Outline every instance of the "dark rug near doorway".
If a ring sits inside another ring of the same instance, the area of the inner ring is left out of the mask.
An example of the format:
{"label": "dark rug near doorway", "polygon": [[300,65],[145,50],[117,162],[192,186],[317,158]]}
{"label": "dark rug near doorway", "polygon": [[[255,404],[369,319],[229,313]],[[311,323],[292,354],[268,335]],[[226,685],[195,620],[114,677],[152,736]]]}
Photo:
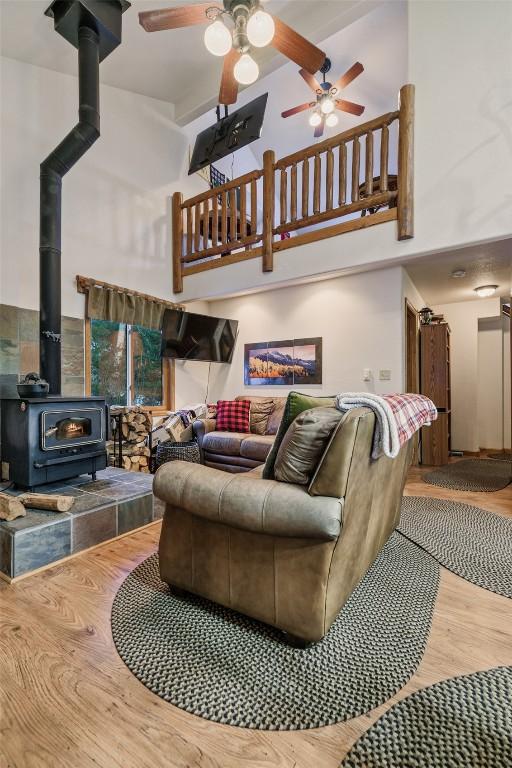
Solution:
{"label": "dark rug near doorway", "polygon": [[463,503],[429,497],[403,497],[398,530],[433,556],[443,566],[470,582],[501,595],[512,598],[512,519]]}
{"label": "dark rug near doorway", "polygon": [[503,451],[501,452],[491,453],[487,455],[489,457],[488,458],[496,460],[512,462],[512,453],[508,451]]}
{"label": "dark rug near doorway", "polygon": [[512,667],[499,667],[485,671],[449,679],[425,688],[405,698],[390,709],[358,740],[342,763],[340,768],[485,768],[512,768]]}
{"label": "dark rug near doorway", "polygon": [[512,464],[505,461],[497,461],[493,459],[465,459],[441,467],[423,475],[423,480],[429,484],[454,490],[482,492],[494,492],[504,488],[512,481]]}
{"label": "dark rug near doorway", "polygon": [[116,595],[112,610],[112,633],[117,650],[128,668],[152,691],[175,706],[212,721],[254,729],[285,730],[314,728],[353,718],[385,702],[407,682],[421,661],[428,637],[439,581],[439,566],[433,558],[400,534],[394,533],[368,573],[349,599],[325,639],[303,650],[289,646],[279,631],[221,606],[195,596],[176,597],[160,579],[156,554],[141,563],[126,579]]}

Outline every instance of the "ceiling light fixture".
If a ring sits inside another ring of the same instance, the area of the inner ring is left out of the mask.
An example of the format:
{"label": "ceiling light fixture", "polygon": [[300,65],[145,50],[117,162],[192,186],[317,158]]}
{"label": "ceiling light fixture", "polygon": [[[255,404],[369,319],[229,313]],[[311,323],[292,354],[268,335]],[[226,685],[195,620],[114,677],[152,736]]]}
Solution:
{"label": "ceiling light fixture", "polygon": [[479,297],[483,298],[493,296],[496,291],[498,287],[497,285],[484,285],[486,286],[481,286],[474,289],[474,291]]}
{"label": "ceiling light fixture", "polygon": [[326,125],[329,127],[334,127],[338,124],[339,120],[338,121],[338,116],[333,112],[328,115],[326,119]]}
{"label": "ceiling light fixture", "polygon": [[259,68],[257,63],[248,53],[244,53],[234,67],[234,76],[238,84],[249,85],[255,82],[259,75]]}
{"label": "ceiling light fixture", "polygon": [[456,269],[451,273],[451,277],[455,279],[462,278],[466,277],[466,271],[463,269]]}
{"label": "ceiling light fixture", "polygon": [[223,22],[219,18],[206,28],[204,35],[204,42],[207,49],[210,53],[216,56],[224,56],[232,49],[232,36],[229,30]]}
{"label": "ceiling light fixture", "polygon": [[275,32],[275,26],[274,21],[271,15],[260,9],[251,15],[247,23],[247,36],[252,46],[259,47],[264,47],[272,42]]}
{"label": "ceiling light fixture", "polygon": [[321,101],[320,107],[322,112],[326,115],[332,113],[335,108],[334,102],[331,98],[327,97],[323,97]]}
{"label": "ceiling light fixture", "polygon": [[311,115],[309,119],[309,123],[311,127],[316,127],[320,124],[322,120],[322,116],[321,115],[318,111],[314,111]]}

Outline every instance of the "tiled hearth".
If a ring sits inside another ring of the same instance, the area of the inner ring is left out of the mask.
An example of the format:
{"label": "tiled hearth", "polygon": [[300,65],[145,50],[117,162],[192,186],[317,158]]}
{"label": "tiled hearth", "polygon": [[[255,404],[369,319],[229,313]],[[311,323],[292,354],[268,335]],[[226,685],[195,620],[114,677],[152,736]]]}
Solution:
{"label": "tiled hearth", "polygon": [[[71,495],[75,497],[75,501],[69,513],[59,513],[35,509],[27,509],[27,515],[10,522],[0,521],[0,572],[10,579],[26,575],[35,570],[138,528],[161,518],[163,506],[152,494],[152,476],[113,468],[109,468],[97,473],[97,480],[93,482],[89,476],[81,476],[70,480],[40,487],[40,492]],[[6,489],[7,493],[22,493]]]}

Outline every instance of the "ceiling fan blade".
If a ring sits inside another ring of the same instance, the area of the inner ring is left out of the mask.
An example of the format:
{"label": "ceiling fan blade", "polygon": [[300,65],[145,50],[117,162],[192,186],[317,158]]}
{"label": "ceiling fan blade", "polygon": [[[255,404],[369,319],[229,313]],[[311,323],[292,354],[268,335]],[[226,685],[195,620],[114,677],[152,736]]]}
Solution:
{"label": "ceiling fan blade", "polygon": [[316,73],[324,63],[326,54],[282,21],[277,17],[273,16],[275,27],[275,33],[271,43],[277,50],[302,67],[311,74]]}
{"label": "ceiling fan blade", "polygon": [[331,91],[335,89],[335,92],[338,92],[344,88],[356,78],[360,74],[364,71],[364,66],[359,62],[357,62],[349,68],[332,86]]}
{"label": "ceiling fan blade", "polygon": [[206,10],[213,7],[222,8],[215,3],[207,2],[186,6],[169,8],[151,11],[144,11],[139,13],[139,24],[148,32],[159,31],[184,27],[208,22],[206,14]]}
{"label": "ceiling fan blade", "polygon": [[365,108],[364,106],[345,100],[336,100],[336,107],[342,111],[355,115],[360,116],[364,112]]}
{"label": "ceiling fan blade", "polygon": [[322,118],[322,119],[321,123],[317,126],[316,127],[314,133],[314,137],[317,138],[321,137],[323,135],[325,126],[325,118]]}
{"label": "ceiling fan blade", "polygon": [[308,85],[315,93],[319,91],[322,92],[321,86],[317,79],[310,73],[304,69],[300,69],[299,74],[301,75]]}
{"label": "ceiling fan blade", "polygon": [[234,68],[241,55],[239,51],[235,49],[231,49],[231,51],[224,57],[224,61],[220,88],[219,95],[219,104],[228,105],[236,103],[238,94],[238,84],[234,76]]}
{"label": "ceiling fan blade", "polygon": [[284,118],[294,115],[298,113],[306,110],[314,106],[315,102],[308,102],[287,110],[281,113],[281,116]]}

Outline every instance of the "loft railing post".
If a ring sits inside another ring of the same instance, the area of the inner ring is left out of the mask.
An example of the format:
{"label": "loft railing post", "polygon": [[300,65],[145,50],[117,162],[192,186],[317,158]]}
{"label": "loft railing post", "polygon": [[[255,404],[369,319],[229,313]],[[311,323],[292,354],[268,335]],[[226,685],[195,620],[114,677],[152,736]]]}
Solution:
{"label": "loft railing post", "polygon": [[273,233],[275,201],[275,173],[274,169],[275,161],[275,153],[271,150],[265,150],[263,157],[263,222],[262,245],[262,270],[265,272],[273,271]]}
{"label": "loft railing post", "polygon": [[172,251],[173,273],[173,291],[175,294],[183,292],[182,256],[183,236],[182,206],[183,196],[181,192],[174,192],[172,199]]}
{"label": "loft railing post", "polygon": [[406,84],[400,89],[399,112],[398,168],[398,200],[397,204],[398,240],[411,239],[414,235],[414,99],[415,89],[413,84]]}

